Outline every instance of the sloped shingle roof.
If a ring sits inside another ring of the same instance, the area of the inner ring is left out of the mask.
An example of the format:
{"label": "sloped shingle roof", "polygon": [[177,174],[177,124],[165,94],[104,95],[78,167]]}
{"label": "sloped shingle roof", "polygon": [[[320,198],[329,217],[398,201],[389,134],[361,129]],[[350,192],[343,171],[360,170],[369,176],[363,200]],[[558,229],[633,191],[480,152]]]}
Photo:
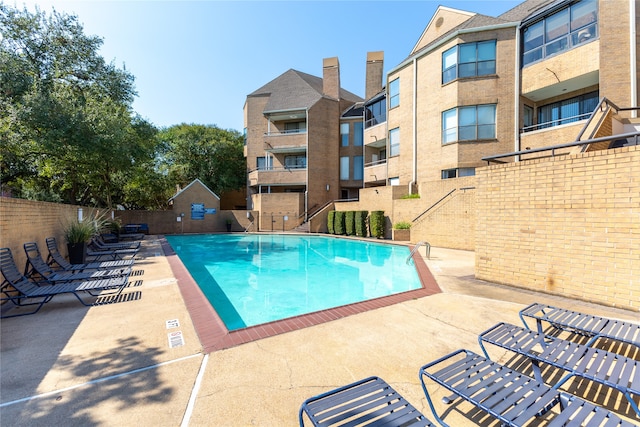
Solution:
{"label": "sloped shingle roof", "polygon": [[[290,69],[265,85],[248,95],[249,97],[256,96],[269,96],[269,100],[264,111],[276,111],[297,108],[308,108],[314,105],[317,101],[323,97],[323,80],[318,77],[305,73],[296,70]],[[355,102],[363,101],[362,99],[354,94],[341,88],[340,93],[341,98],[347,100]]]}

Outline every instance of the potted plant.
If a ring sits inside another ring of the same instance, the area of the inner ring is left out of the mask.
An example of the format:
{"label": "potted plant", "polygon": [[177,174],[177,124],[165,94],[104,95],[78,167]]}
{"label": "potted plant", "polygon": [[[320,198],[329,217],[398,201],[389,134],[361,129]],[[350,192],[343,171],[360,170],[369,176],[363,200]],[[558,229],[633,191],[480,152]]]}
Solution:
{"label": "potted plant", "polygon": [[64,233],[67,244],[70,264],[81,264],[85,263],[86,257],[86,248],[87,244],[94,235],[95,231],[94,224],[90,221],[82,221],[84,222],[74,221],[67,224],[65,228]]}
{"label": "potted plant", "polygon": [[86,248],[92,237],[98,234],[104,224],[104,220],[97,216],[92,216],[82,221],[76,220],[68,221],[64,229],[64,236],[67,243],[67,247],[69,256],[69,262],[72,264],[81,264],[86,262]]}
{"label": "potted plant", "polygon": [[233,222],[231,218],[229,216],[226,220],[226,228],[227,232],[231,232]]}
{"label": "potted plant", "polygon": [[410,233],[411,223],[406,221],[400,221],[395,223],[392,230],[393,238],[394,241],[410,241]]}

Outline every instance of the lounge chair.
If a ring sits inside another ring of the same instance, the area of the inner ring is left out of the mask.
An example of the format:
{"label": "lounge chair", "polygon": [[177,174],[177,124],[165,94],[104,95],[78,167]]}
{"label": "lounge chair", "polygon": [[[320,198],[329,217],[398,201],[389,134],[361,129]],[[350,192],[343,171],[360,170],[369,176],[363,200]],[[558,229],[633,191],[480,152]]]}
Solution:
{"label": "lounge chair", "polygon": [[533,303],[520,311],[519,315],[526,328],[530,329],[524,317],[535,319],[538,332],[543,333],[542,322],[550,323],[554,328],[565,330],[592,337],[588,345],[590,345],[596,340],[600,338],[607,338],[612,339],[640,347],[640,325],[632,323],[578,312],[538,303]]}
{"label": "lounge chair", "polygon": [[[127,277],[93,280],[75,281],[44,286],[40,286],[19,272],[9,248],[0,248],[0,271],[5,279],[0,285],[0,302],[8,301],[19,307],[26,307],[35,306],[35,310],[13,314],[1,317],[6,318],[32,314],[36,313],[44,304],[52,300],[54,296],[65,294],[73,294],[84,306],[91,306],[80,295],[83,291],[94,297],[102,294],[119,295],[128,283]],[[24,300],[36,300],[28,303]]]}
{"label": "lounge chair", "polygon": [[[468,350],[460,349],[423,366],[419,372],[422,387],[430,407],[438,422],[443,426],[448,426],[436,411],[425,381],[429,379],[453,393],[455,398],[459,397],[501,421],[505,425],[514,427],[528,425],[538,417],[544,415],[550,419],[547,427],[569,426],[610,427],[634,427],[632,423],[622,419],[607,410],[547,386],[523,374],[491,361]],[[560,409],[559,413],[549,411],[559,403]],[[444,403],[451,403],[453,398],[445,398]]]}
{"label": "lounge chair", "polygon": [[536,380],[543,382],[539,364],[544,363],[566,371],[566,375],[553,384],[553,388],[559,388],[569,379],[574,376],[579,378],[588,380],[600,386],[613,388],[623,394],[640,419],[640,411],[634,398],[640,399],[640,361],[628,358],[619,354],[558,338],[547,336],[543,333],[537,332],[507,323],[500,323],[480,334],[479,339],[480,345],[486,357],[490,358],[483,344],[488,343],[513,352],[530,359]]}
{"label": "lounge chair", "polygon": [[125,249],[111,250],[101,249],[95,246],[94,242],[90,242],[87,246],[86,255],[91,258],[96,262],[101,260],[104,258],[114,260],[122,260],[128,257],[134,258],[138,253],[138,249]]}
{"label": "lounge chair", "polygon": [[110,261],[97,262],[80,264],[72,264],[67,261],[58,250],[56,239],[53,237],[46,238],[46,242],[49,254],[46,261],[48,265],[55,269],[62,269],[62,270],[75,272],[83,270],[100,270],[130,267],[134,264],[135,260],[133,259]]}
{"label": "lounge chair", "polygon": [[135,242],[125,243],[121,242],[115,243],[108,243],[100,236],[93,238],[93,242],[98,248],[103,249],[109,250],[130,249],[139,249],[141,242]]}
{"label": "lounge chair", "polygon": [[108,270],[93,270],[76,272],[62,271],[55,271],[44,261],[38,248],[37,243],[34,242],[24,243],[24,248],[27,259],[24,272],[25,276],[35,280],[36,282],[44,280],[48,282],[65,282],[73,280],[82,280],[104,278],[124,276],[128,278],[131,273],[131,267]]}
{"label": "lounge chair", "polygon": [[370,377],[308,399],[302,405],[299,412],[299,426],[304,427],[303,415],[305,414],[314,426],[329,426],[334,425],[363,426],[434,426],[431,422],[382,379],[375,377]]}

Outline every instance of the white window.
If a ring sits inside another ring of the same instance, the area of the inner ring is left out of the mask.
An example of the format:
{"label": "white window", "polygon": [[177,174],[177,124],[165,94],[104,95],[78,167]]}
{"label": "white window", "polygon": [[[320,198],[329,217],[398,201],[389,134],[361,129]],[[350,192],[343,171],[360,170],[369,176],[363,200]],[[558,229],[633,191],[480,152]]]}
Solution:
{"label": "white window", "polygon": [[396,78],[396,79],[390,82],[389,85],[389,108],[393,108],[399,105],[399,78]]}
{"label": "white window", "polygon": [[349,180],[349,158],[350,157],[346,156],[344,157],[340,157],[340,180]]}
{"label": "white window", "polygon": [[342,146],[348,146],[349,144],[349,134],[350,128],[349,123],[341,123],[340,125],[341,145]]}
{"label": "white window", "polygon": [[400,147],[400,139],[399,128],[396,128],[389,131],[390,155],[391,157],[399,155]]}
{"label": "white window", "polygon": [[495,104],[459,107],[446,111],[442,113],[442,140],[443,144],[459,141],[464,141],[488,139],[494,139],[496,136],[496,108]]}

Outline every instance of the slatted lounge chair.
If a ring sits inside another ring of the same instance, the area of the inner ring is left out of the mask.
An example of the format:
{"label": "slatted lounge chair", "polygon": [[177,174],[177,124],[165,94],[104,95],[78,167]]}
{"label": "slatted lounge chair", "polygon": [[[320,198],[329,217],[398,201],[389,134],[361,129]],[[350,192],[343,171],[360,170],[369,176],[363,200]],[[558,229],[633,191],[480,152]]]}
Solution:
{"label": "slatted lounge chair", "polygon": [[72,264],[67,261],[58,250],[56,239],[53,237],[48,237],[46,240],[48,251],[47,264],[53,268],[62,270],[75,272],[83,270],[106,270],[120,268],[130,267],[134,264],[135,260],[133,259],[97,262],[80,264]]}
{"label": "slatted lounge chair", "polygon": [[15,317],[37,313],[43,305],[52,300],[55,296],[65,294],[72,294],[85,306],[91,305],[80,296],[84,292],[91,296],[106,295],[119,295],[128,283],[126,277],[95,280],[75,281],[44,286],[40,286],[19,272],[9,248],[0,248],[0,271],[5,279],[0,285],[0,302],[8,301],[19,307],[36,307],[32,311],[6,315],[1,318]]}
{"label": "slatted lounge chair", "polygon": [[86,255],[91,258],[96,262],[106,258],[112,260],[122,260],[128,257],[133,258],[138,253],[138,249],[130,249],[108,250],[104,250],[97,247],[91,241],[87,247]]}
{"label": "slatted lounge chair", "polygon": [[34,281],[45,280],[48,282],[65,282],[73,280],[79,280],[104,278],[124,276],[128,278],[131,273],[131,268],[127,267],[118,269],[106,270],[94,270],[77,272],[59,271],[53,270],[42,258],[37,243],[34,242],[24,243],[24,248],[27,258],[24,275],[29,278],[36,280]]}
{"label": "slatted lounge chair", "polygon": [[303,414],[306,415],[314,426],[330,426],[334,425],[349,426],[409,426],[414,427],[434,425],[389,385],[383,380],[377,377],[370,377],[308,399],[302,405],[299,412],[299,419],[300,427],[304,426]]}
{"label": "slatted lounge chair", "polygon": [[[633,424],[602,408],[572,396],[562,393],[527,376],[485,358],[468,350],[460,349],[423,366],[419,372],[422,387],[430,407],[438,422],[443,426],[448,426],[437,412],[424,380],[429,379],[453,393],[455,397],[461,398],[501,421],[503,425],[516,427],[528,425],[542,414],[549,418],[548,427],[570,426],[575,427],[585,426],[594,427],[633,427]],[[560,411],[548,412],[558,404]],[[452,403],[447,398],[444,403]]]}
{"label": "slatted lounge chair", "polygon": [[130,249],[138,249],[142,243],[139,242],[131,242],[125,243],[121,242],[117,243],[108,243],[103,240],[102,237],[94,237],[93,242],[98,248],[103,249],[109,250]]}
{"label": "slatted lounge chair", "polygon": [[519,316],[527,329],[531,329],[524,318],[529,318],[535,320],[538,332],[543,332],[542,325],[543,320],[558,329],[565,330],[592,337],[589,343],[590,346],[595,340],[602,338],[607,338],[634,345],[640,348],[640,325],[636,324],[578,312],[538,303],[534,303],[520,311]]}
{"label": "slatted lounge chair", "polygon": [[506,323],[500,323],[479,335],[479,342],[486,357],[489,357],[484,345],[488,343],[510,351],[530,359],[536,380],[543,382],[539,364],[544,363],[564,370],[568,373],[554,384],[553,388],[559,388],[569,379],[573,376],[591,381],[595,384],[612,388],[623,394],[640,419],[640,411],[636,401],[640,401],[640,361],[625,357],[619,354],[561,339],[547,336],[545,334]]}

